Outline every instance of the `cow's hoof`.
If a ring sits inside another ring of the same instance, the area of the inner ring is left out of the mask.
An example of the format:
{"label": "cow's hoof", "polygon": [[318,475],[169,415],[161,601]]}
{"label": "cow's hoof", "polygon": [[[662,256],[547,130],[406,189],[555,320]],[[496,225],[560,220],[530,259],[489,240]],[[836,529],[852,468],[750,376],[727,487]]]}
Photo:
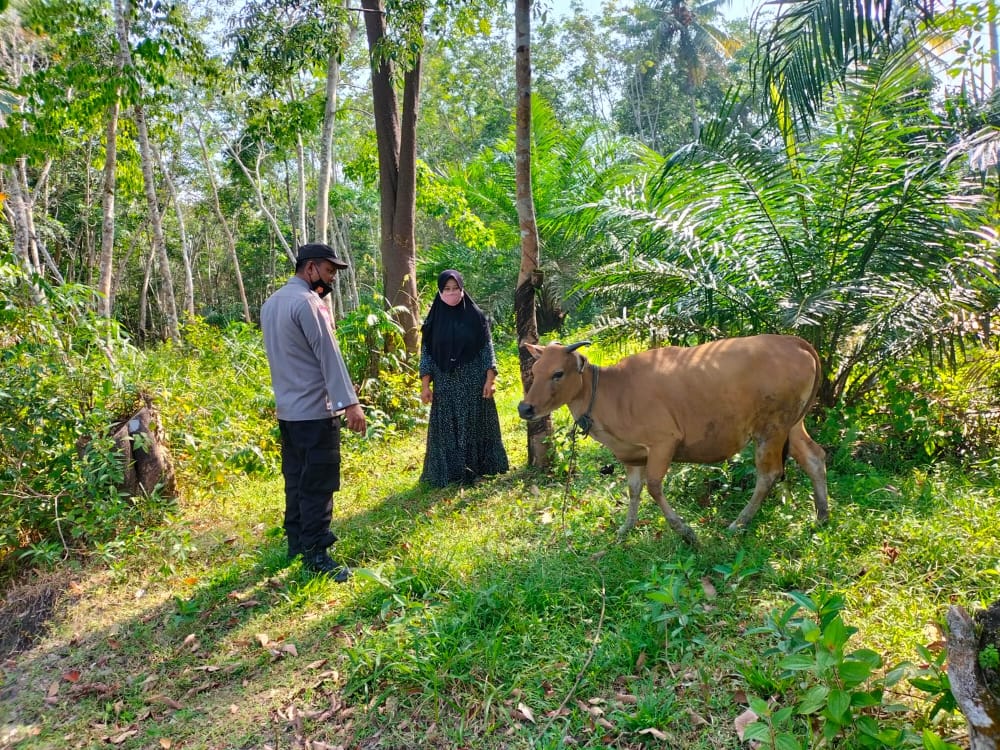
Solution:
{"label": "cow's hoof", "polygon": [[739,521],[733,521],[727,528],[727,532],[731,534],[739,534],[745,532],[747,528],[747,526],[738,522]]}
{"label": "cow's hoof", "polygon": [[616,539],[618,543],[623,542],[625,538],[629,533],[631,531],[631,527],[627,526],[622,526],[617,530],[616,535]]}

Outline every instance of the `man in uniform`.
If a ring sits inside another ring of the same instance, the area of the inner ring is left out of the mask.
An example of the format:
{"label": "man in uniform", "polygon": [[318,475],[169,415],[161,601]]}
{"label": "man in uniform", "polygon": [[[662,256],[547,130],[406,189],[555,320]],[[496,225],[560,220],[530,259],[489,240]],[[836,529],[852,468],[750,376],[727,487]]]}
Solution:
{"label": "man in uniform", "polygon": [[330,292],[337,270],[349,267],[327,244],[315,243],[299,247],[294,277],[267,299],[261,309],[261,322],[275,400],[281,440],[282,471],[285,485],[284,527],[290,560],[301,553],[306,568],[314,572],[331,575],[336,582],[346,581],[352,573],[347,566],[333,560],[328,551],[338,537],[330,530],[333,493],[340,488],[340,427],[342,418],[353,432],[365,432],[366,420],[335,338],[328,308],[322,300]]}

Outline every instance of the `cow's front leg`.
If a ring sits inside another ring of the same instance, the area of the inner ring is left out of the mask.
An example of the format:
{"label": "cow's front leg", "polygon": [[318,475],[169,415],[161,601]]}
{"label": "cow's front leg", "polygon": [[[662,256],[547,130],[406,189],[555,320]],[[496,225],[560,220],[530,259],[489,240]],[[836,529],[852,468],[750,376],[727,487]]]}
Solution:
{"label": "cow's front leg", "polygon": [[618,530],[617,537],[620,542],[634,527],[637,520],[638,506],[641,492],[646,480],[646,470],[645,465],[626,465],[629,491],[629,506],[625,522]]}
{"label": "cow's front leg", "polygon": [[697,536],[691,528],[674,510],[666,500],[663,491],[663,482],[672,460],[675,444],[671,443],[659,449],[650,451],[646,469],[648,490],[659,506],[669,525],[685,542],[694,547],[698,546]]}

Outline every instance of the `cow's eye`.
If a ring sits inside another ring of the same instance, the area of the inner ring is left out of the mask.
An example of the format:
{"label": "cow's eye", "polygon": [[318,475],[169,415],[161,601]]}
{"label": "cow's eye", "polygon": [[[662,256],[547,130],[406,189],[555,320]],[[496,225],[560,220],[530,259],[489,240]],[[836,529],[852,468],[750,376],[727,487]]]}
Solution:
{"label": "cow's eye", "polygon": [[562,379],[564,373],[565,372],[560,370],[555,372],[552,377],[553,381],[557,382]]}

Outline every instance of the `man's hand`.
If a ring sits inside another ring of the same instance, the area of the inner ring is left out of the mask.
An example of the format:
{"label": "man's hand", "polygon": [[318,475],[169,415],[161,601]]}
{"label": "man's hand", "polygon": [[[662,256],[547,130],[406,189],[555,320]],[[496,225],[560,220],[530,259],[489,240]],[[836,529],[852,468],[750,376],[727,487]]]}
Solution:
{"label": "man's hand", "polygon": [[359,433],[363,433],[366,429],[366,418],[360,404],[353,404],[344,411],[344,419],[348,428],[353,431]]}

